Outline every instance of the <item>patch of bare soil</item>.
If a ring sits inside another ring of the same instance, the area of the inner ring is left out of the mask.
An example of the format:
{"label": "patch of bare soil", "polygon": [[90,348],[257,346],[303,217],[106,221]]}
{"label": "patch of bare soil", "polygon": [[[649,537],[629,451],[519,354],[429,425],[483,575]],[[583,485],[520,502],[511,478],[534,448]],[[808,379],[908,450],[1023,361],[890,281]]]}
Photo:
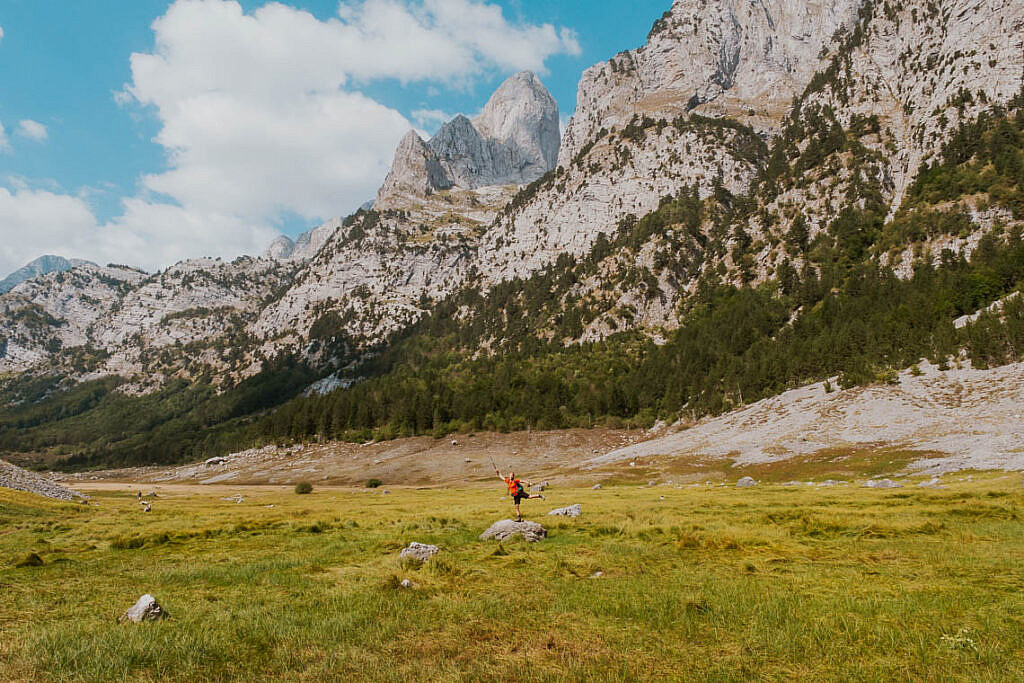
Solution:
{"label": "patch of bare soil", "polygon": [[269,446],[233,454],[210,462],[173,467],[144,467],[65,475],[64,479],[90,486],[103,482],[131,482],[141,484],[251,485],[256,484],[289,485],[306,480],[316,485],[361,486],[371,479],[379,479],[384,485],[423,486],[463,485],[496,481],[494,466],[499,467],[504,475],[512,467],[521,478],[535,482],[553,480],[582,483],[595,478],[594,473],[582,472],[580,466],[588,458],[636,443],[647,437],[643,431],[596,429],[559,431],[473,434],[448,436],[444,439],[416,437],[363,445],[336,442],[285,447]]}

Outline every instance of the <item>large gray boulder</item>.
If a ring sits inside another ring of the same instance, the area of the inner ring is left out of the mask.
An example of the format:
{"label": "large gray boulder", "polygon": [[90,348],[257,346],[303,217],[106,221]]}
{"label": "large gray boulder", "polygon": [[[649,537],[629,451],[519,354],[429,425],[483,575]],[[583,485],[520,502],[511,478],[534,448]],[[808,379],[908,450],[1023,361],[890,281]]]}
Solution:
{"label": "large gray boulder", "polygon": [[757,482],[752,477],[746,476],[740,479],[739,479],[736,485],[738,487],[752,487],[757,486]]}
{"label": "large gray boulder", "polygon": [[569,506],[552,510],[548,514],[551,516],[561,516],[576,517],[580,516],[582,512],[580,504],[574,504]]}
{"label": "large gray boulder", "polygon": [[517,521],[506,519],[495,523],[480,536],[481,540],[493,539],[501,541],[516,535],[522,536],[526,541],[533,542],[539,541],[546,537],[546,530],[538,523],[530,521]]}
{"label": "large gray boulder", "polygon": [[118,621],[122,623],[129,622],[136,623],[157,621],[168,617],[169,615],[158,603],[154,597],[148,593],[139,598],[135,605],[130,608],[119,617]]}
{"label": "large gray boulder", "polygon": [[412,542],[409,546],[401,551],[400,556],[403,559],[412,559],[421,562],[425,562],[431,558],[439,552],[438,546]]}

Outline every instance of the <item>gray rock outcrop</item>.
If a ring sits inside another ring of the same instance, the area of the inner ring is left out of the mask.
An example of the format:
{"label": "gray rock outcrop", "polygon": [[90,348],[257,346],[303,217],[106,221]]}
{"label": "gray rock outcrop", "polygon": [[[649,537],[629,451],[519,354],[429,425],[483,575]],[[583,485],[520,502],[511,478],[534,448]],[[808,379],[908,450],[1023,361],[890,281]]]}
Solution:
{"label": "gray rock outcrop", "polygon": [[412,542],[409,546],[401,551],[400,556],[403,559],[409,559],[421,562],[426,562],[440,551],[438,546],[419,543],[420,542]]}
{"label": "gray rock outcrop", "polygon": [[529,542],[536,542],[546,537],[547,531],[538,523],[531,521],[517,521],[506,519],[495,523],[480,536],[481,541],[491,539],[502,541],[517,535]]}
{"label": "gray rock outcrop", "polygon": [[375,207],[390,208],[401,206],[410,199],[428,196],[435,192],[452,188],[468,190],[491,186],[527,184],[537,179],[556,166],[560,140],[558,107],[553,97],[533,73],[523,72],[511,77],[503,83],[490,99],[479,116],[472,120],[461,114],[443,125],[434,137],[425,143],[415,131],[410,131],[397,148],[391,170],[379,192]]}
{"label": "gray rock outcrop", "polygon": [[159,604],[153,596],[149,594],[144,594],[132,607],[127,610],[119,617],[118,621],[122,623],[129,622],[133,623],[152,622],[167,618],[169,615]]}
{"label": "gray rock outcrop", "polygon": [[548,514],[552,516],[558,516],[577,517],[582,514],[581,504],[574,504],[566,507],[551,510]]}
{"label": "gray rock outcrop", "polygon": [[738,480],[736,486],[739,487],[752,487],[757,486],[757,482],[752,477],[746,476]]}

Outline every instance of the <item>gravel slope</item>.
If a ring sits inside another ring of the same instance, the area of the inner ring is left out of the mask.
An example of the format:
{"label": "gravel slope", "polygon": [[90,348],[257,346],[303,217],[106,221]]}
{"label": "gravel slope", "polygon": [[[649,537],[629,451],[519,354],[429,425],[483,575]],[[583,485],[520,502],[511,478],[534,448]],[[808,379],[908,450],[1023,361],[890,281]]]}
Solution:
{"label": "gravel slope", "polygon": [[71,501],[87,498],[78,492],[60,485],[40,475],[0,460],[0,487],[24,491],[59,500]]}
{"label": "gravel slope", "polygon": [[911,465],[909,470],[928,475],[967,469],[1024,471],[1024,362],[987,370],[977,370],[967,367],[945,371],[923,361],[917,376],[908,371],[901,373],[897,385],[863,387],[826,393],[823,382],[809,385],[717,417],[704,419],[687,429],[677,425],[674,433],[611,451],[588,460],[584,466],[591,468],[641,457],[695,455],[733,459],[736,464],[766,463],[830,448],[883,445],[946,455],[942,457],[923,459]]}

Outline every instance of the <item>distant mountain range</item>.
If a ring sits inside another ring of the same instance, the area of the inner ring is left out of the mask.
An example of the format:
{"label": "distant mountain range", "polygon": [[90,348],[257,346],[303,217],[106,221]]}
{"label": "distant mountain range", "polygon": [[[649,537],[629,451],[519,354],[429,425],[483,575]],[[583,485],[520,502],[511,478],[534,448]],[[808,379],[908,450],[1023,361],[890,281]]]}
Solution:
{"label": "distant mountain range", "polygon": [[79,259],[67,259],[63,257],[52,255],[44,255],[15,271],[0,281],[0,294],[7,293],[19,284],[29,279],[55,272],[66,272],[77,266],[89,264],[90,262]]}

